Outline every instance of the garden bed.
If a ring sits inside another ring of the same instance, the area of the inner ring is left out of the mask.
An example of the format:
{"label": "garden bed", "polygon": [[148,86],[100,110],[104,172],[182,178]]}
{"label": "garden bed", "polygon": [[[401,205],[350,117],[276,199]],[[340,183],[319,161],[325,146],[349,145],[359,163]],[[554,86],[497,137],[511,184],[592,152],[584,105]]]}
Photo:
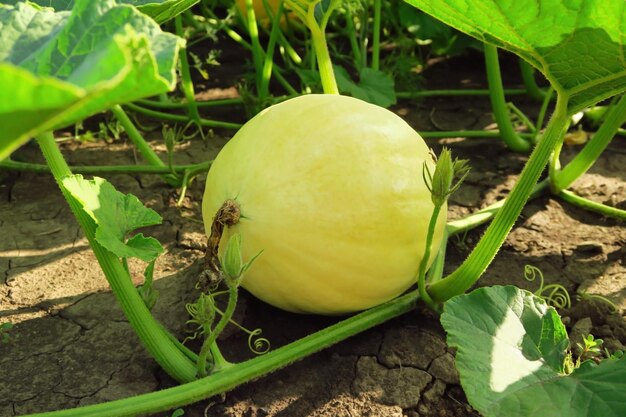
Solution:
{"label": "garden bed", "polygon": [[[101,402],[160,389],[174,384],[147,354],[120,311],[96,261],[51,176],[44,174],[3,172],[0,188],[0,223],[4,237],[0,242],[0,264],[5,272],[0,287],[0,320],[16,323],[9,344],[0,344],[0,367],[4,372],[0,388],[0,415],[12,416]],[[231,391],[221,398],[213,398],[185,408],[185,416],[201,416],[207,407],[209,416],[476,416],[464,398],[453,362],[453,351],[446,347],[445,336],[436,317],[425,308],[420,309],[359,335],[275,373]],[[497,257],[480,281],[480,285],[511,284],[534,291],[539,285],[524,278],[524,265],[532,265],[542,270],[547,284],[562,284],[572,296],[573,308],[560,312],[575,338],[588,333],[601,337],[609,350],[623,349],[626,342],[626,250],[626,230],[620,222],[594,214],[545,195],[530,202]],[[160,294],[154,313],[172,332],[184,338],[185,304],[194,300],[194,287],[206,242],[199,208],[205,179],[199,178],[188,191],[182,207],[176,207],[177,192],[155,176],[114,175],[108,178],[121,192],[132,193],[163,216],[163,225],[147,230],[161,241],[167,250],[156,264],[157,287]],[[498,140],[451,138],[427,141],[435,149],[447,144],[457,156],[469,159],[473,171],[450,202],[450,218],[462,217],[507,195],[527,157],[509,151]],[[289,314],[267,306],[244,292],[235,316],[237,321],[250,329],[261,328],[273,349],[337,321],[331,318]],[[418,129],[433,129],[432,119],[450,129],[482,127],[490,122],[488,100],[447,99],[398,104],[395,110]],[[625,200],[626,153],[619,137],[573,189],[579,194],[596,201],[622,205]],[[133,164],[135,156],[131,145],[121,141],[111,143],[67,143],[64,149],[71,164]],[[193,140],[176,151],[177,164],[196,163],[212,158],[227,138],[219,134],[205,141]],[[252,356],[245,333],[229,326],[221,338],[227,359],[240,360]],[[481,228],[449,242],[447,270],[454,270],[483,232]],[[575,296],[582,293],[605,296],[620,309],[614,314],[606,302]],[[40,159],[35,145],[20,150],[20,158]],[[467,78],[468,74],[441,71],[441,77]],[[564,161],[573,156],[578,149],[574,146],[564,150]],[[165,152],[161,144],[155,143],[155,149]]]}

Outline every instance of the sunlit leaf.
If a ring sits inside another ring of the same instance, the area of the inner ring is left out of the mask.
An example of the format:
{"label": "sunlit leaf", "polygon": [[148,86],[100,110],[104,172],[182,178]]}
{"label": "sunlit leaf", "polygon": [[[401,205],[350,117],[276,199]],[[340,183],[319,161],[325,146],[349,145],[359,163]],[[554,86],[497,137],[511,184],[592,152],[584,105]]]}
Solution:
{"label": "sunlit leaf", "polygon": [[104,247],[118,256],[124,258],[135,257],[151,263],[163,250],[161,245],[155,238],[147,237],[140,233],[128,238],[129,234],[139,228],[154,225],[161,223],[161,218],[154,210],[147,208],[132,194],[125,195],[118,191],[106,180],[97,177],[92,180],[85,180],[81,175],[74,175],[63,179],[63,185],[73,198],[80,202],[83,208],[96,223],[96,240]]}
{"label": "sunlit leaf", "polygon": [[[138,8],[141,12],[146,14],[159,23],[166,22],[199,2],[199,0],[116,0],[120,4],[132,5]],[[43,7],[48,7],[57,11],[69,11],[75,6],[76,0],[30,0],[30,1]],[[6,0],[1,3],[16,5],[21,0]]]}
{"label": "sunlit leaf", "polygon": [[538,416],[563,417],[618,417],[626,415],[626,359],[604,361],[599,365],[589,361],[569,375],[565,375],[563,366],[569,341],[564,326],[554,309],[547,306],[543,300],[528,292],[511,286],[503,287],[480,288],[469,294],[454,297],[445,303],[441,321],[448,335],[448,345],[458,348],[456,363],[464,390],[471,405],[486,417],[515,417]]}
{"label": "sunlit leaf", "polygon": [[13,6],[0,6],[0,31],[3,37],[0,45],[0,124],[2,131],[0,138],[0,161],[32,137],[48,130],[64,127],[117,104],[171,90],[175,85],[175,67],[179,49],[184,43],[182,39],[162,31],[156,23],[133,7],[117,4],[112,0],[93,1],[77,0],[72,12],[55,12],[50,9],[40,9],[24,2]]}

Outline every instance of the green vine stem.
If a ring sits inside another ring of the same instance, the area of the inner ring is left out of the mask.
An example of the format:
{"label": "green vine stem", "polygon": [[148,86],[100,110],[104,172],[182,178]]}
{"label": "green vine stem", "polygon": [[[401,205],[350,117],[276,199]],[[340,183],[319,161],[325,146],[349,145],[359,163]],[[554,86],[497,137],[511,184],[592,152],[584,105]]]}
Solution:
{"label": "green vine stem", "polygon": [[[136,112],[147,116],[164,120],[182,123],[188,123],[190,119],[188,116],[178,115],[167,113],[145,108],[133,103],[128,103],[123,106]],[[212,128],[221,128],[237,130],[243,125],[237,123],[225,122],[206,119],[202,118],[197,122],[200,126]]]}
{"label": "green vine stem", "polygon": [[537,84],[534,76],[535,70],[529,63],[524,60],[520,58],[519,60],[519,64],[521,76],[528,95],[532,98],[540,102],[544,100],[546,94]]}
{"label": "green vine stem", "polygon": [[[254,48],[252,44],[244,40],[243,37],[227,25],[222,24],[220,27],[231,39],[238,43],[243,47],[254,53]],[[283,75],[281,70],[278,66],[274,65],[274,69],[273,74],[278,82],[281,84],[288,94],[294,96],[299,95],[299,93],[289,82]],[[215,22],[220,21],[217,17],[205,4],[205,2],[200,2],[200,7],[202,12],[206,17]],[[261,47],[260,51],[262,55],[264,53]]]}
{"label": "green vine stem", "polygon": [[128,136],[140,153],[149,164],[159,167],[165,167],[166,165],[158,156],[146,141],[120,105],[115,105],[111,107],[111,111],[118,120],[126,132]]}
{"label": "green vine stem", "polygon": [[553,173],[551,180],[553,188],[557,193],[569,187],[572,183],[589,169],[608,145],[626,119],[626,94],[619,99],[619,100],[611,109],[607,115],[604,122],[590,140],[569,164],[561,170]]}
{"label": "green vine stem", "polygon": [[429,295],[426,288],[426,271],[431,253],[431,247],[437,223],[442,206],[440,205],[435,205],[434,209],[429,222],[426,241],[425,251],[419,266],[418,273],[418,289],[420,296],[426,304],[434,308],[434,303],[432,299]]}
{"label": "green vine stem", "polygon": [[325,11],[320,23],[318,23],[315,14],[315,8],[321,1],[302,2],[302,4],[295,0],[286,0],[288,5],[294,12],[308,27],[311,34],[311,39],[317,60],[318,68],[321,79],[323,90],[325,94],[339,94],[339,93],[325,35],[325,29],[331,12],[341,3],[337,0],[331,0],[326,11]]}
{"label": "green vine stem", "polygon": [[[473,137],[482,138],[495,138],[499,139],[502,137],[502,133],[499,131],[471,130],[460,130],[456,131],[432,131],[420,132],[420,135],[424,138],[447,138],[460,137],[469,138]],[[523,134],[519,134],[519,136],[525,138],[532,139],[534,135],[525,133]]]}
{"label": "green vine stem", "polygon": [[[549,179],[552,179],[557,171],[561,169],[560,158],[560,154],[564,143],[561,141],[557,143],[550,158],[548,166],[548,175]],[[557,195],[559,192],[554,183],[554,181],[550,181],[550,188],[553,194]]]}
{"label": "green vine stem", "polygon": [[417,292],[414,291],[377,307],[367,310],[266,354],[225,368],[207,377],[174,387],[129,398],[71,409],[31,415],[28,417],[123,417],[154,413],[186,405],[229,390],[241,384],[259,377],[286,366],[309,355],[414,309],[419,298]]}
{"label": "green vine stem", "polygon": [[441,243],[436,256],[431,266],[428,270],[426,276],[426,284],[428,285],[435,282],[440,280],[443,276],[445,264],[446,251],[448,242],[449,236],[445,228],[444,230]]}
{"label": "green vine stem", "polygon": [[356,35],[356,29],[354,25],[354,18],[350,9],[350,7],[345,7],[345,14],[346,24],[344,32],[349,41],[352,53],[354,67],[359,71],[363,65],[363,60],[361,54],[361,49],[358,41]]}
{"label": "green vine stem", "polygon": [[382,0],[374,0],[374,19],[373,26],[372,49],[372,61],[371,65],[373,70],[380,70],[380,43],[381,21],[381,16]]}
{"label": "green vine stem", "polygon": [[262,78],[263,58],[264,53],[260,43],[258,27],[253,5],[253,0],[245,0],[246,12],[244,17],[245,22],[251,42],[252,47],[253,61],[255,69],[257,92],[260,87]]}
{"label": "green vine stem", "polygon": [[[436,90],[413,91],[405,92],[401,91],[395,93],[398,99],[407,99],[425,97],[442,96],[446,97],[451,96],[489,96],[491,92],[489,89],[440,89]],[[527,89],[503,89],[504,95],[522,95],[527,94]]]}
{"label": "green vine stem", "polygon": [[[151,99],[140,99],[135,101],[136,104],[162,109],[180,109],[187,108],[187,103],[183,102],[171,102],[173,101],[164,102]],[[205,101],[200,101],[196,102],[197,107],[217,107],[233,105],[243,105],[243,99],[239,97],[235,98],[219,99]]]}
{"label": "green vine stem", "polygon": [[533,143],[537,143],[537,137],[542,130],[545,119],[547,112],[548,107],[553,98],[554,92],[554,88],[550,87],[545,94],[545,96],[539,111],[536,121],[535,125],[536,129],[536,135],[533,139]]}
{"label": "green vine stem", "polygon": [[213,370],[221,370],[234,364],[226,360],[218,346],[217,343],[212,343],[210,346],[210,350],[213,363],[214,366]]}
{"label": "green vine stem", "polygon": [[[217,338],[222,332],[232,317],[236,307],[238,298],[238,290],[237,286],[229,286],[228,291],[228,303],[225,311],[221,316],[215,327],[204,341],[202,345],[198,360],[198,374],[201,376],[207,376],[207,362],[209,354],[215,351],[216,342]],[[220,354],[219,362],[214,360],[214,368],[211,369],[212,373],[217,372],[227,366],[232,366],[232,364],[226,362]]]}
{"label": "green vine stem", "polygon": [[[182,48],[179,53],[181,82],[181,87],[187,101],[187,111],[189,118],[199,124],[201,117],[199,113],[195,98],[194,86],[192,81],[191,76],[186,48]],[[175,26],[176,34],[184,39],[184,33],[181,13],[175,17]]]}
{"label": "green vine stem", "polygon": [[47,132],[37,137],[38,143],[56,181],[89,242],[92,249],[108,281],[129,322],[147,349],[158,363],[167,373],[178,381],[185,382],[194,380],[196,376],[195,364],[184,354],[164,331],[163,327],[157,322],[151,314],[118,257],[101,246],[95,238],[96,224],[83,209],[79,202],[72,197],[65,189],[62,184],[62,180],[66,177],[72,175],[57,145],[51,132]]}
{"label": "green vine stem", "polygon": [[229,25],[225,23],[219,18],[215,14],[208,6],[208,2],[200,1],[199,6],[201,11],[204,16],[212,25],[219,26],[219,29],[224,31],[231,39],[239,44],[248,50],[252,50],[252,45],[248,42],[238,33],[232,29]]}
{"label": "green vine stem", "polygon": [[498,211],[489,227],[477,245],[460,267],[447,277],[429,286],[428,292],[435,301],[443,302],[456,295],[463,293],[475,283],[492,261],[520,214],[526,202],[534,190],[538,180],[550,157],[555,147],[562,139],[567,129],[570,120],[567,109],[568,96],[564,94],[557,94],[556,108],[543,136],[533,151],[516,184],[502,205],[502,209]]}
{"label": "green vine stem", "polygon": [[[130,139],[143,157],[149,164],[158,167],[167,167],[167,166],[154,151],[143,137],[120,105],[113,105],[110,109],[114,115],[118,120]],[[167,174],[160,175],[166,183],[175,187],[179,185],[179,180],[175,175]]]}
{"label": "green vine stem", "polygon": [[566,190],[561,190],[558,195],[561,198],[565,201],[576,206],[595,212],[608,217],[612,217],[626,222],[626,211],[615,207],[610,206],[581,197],[570,191]]}
{"label": "green vine stem", "polygon": [[272,26],[268,43],[264,56],[262,69],[261,80],[259,87],[258,96],[261,105],[264,105],[269,95],[269,84],[272,73],[273,63],[273,58],[275,47],[280,31],[280,21],[283,14],[284,6],[284,0],[279,2],[278,8],[273,16],[271,15],[271,11],[269,7],[267,9],[268,14],[271,18]]}
{"label": "green vine stem", "polygon": [[505,99],[499,64],[498,53],[497,47],[488,44],[484,44],[484,50],[487,78],[489,86],[490,96],[494,116],[503,140],[508,147],[514,151],[526,153],[530,151],[531,147],[531,143],[520,137],[514,129],[511,123],[508,110]]}
{"label": "green vine stem", "polygon": [[507,103],[507,107],[512,114],[517,117],[518,120],[525,126],[527,130],[531,131],[534,134],[537,130],[535,124],[523,113],[524,112],[512,103]]}
{"label": "green vine stem", "polygon": [[303,60],[298,53],[291,44],[283,32],[279,30],[278,35],[278,40],[282,48],[281,53],[284,56],[288,57],[295,65],[302,66]]}
{"label": "green vine stem", "polygon": [[[177,204],[178,208],[182,206],[186,193],[188,187],[191,183],[194,178],[199,175],[203,173],[208,172],[208,167],[206,170],[204,165],[199,164],[191,166],[187,169],[183,171],[183,177],[181,182],[181,186],[180,195]],[[212,164],[212,160],[209,165]]]}
{"label": "green vine stem", "polygon": [[[263,6],[267,16],[270,17],[270,22],[272,22],[272,29],[270,29],[270,37],[275,19],[278,19],[280,27],[284,25],[286,30],[290,29],[290,23],[289,15],[284,13],[284,0],[280,2],[275,14],[271,5],[265,0],[263,0]],[[302,64],[303,60],[298,53],[290,43],[283,31],[279,29],[277,32],[277,41],[281,47],[281,54],[291,60],[295,64],[299,66]]]}
{"label": "green vine stem", "polygon": [[159,324],[162,329],[163,334],[165,334],[176,347],[191,361],[195,364],[198,359],[198,355],[187,347],[173,335],[160,323]]}
{"label": "green vine stem", "polygon": [[[109,175],[114,174],[168,174],[173,171],[179,174],[183,174],[188,171],[197,175],[198,173],[207,172],[211,165],[212,161],[189,165],[176,165],[160,167],[148,165],[121,165],[99,166],[74,166],[68,167],[72,172],[78,174],[105,174]],[[0,162],[0,169],[41,173],[51,173],[49,165],[10,160],[6,159]]]}
{"label": "green vine stem", "polygon": [[[503,206],[507,199],[503,199],[461,219],[449,221],[446,226],[446,232],[447,236],[451,236],[466,232],[490,221]],[[532,199],[544,194],[550,184],[547,180],[543,180],[534,187],[529,198]]]}

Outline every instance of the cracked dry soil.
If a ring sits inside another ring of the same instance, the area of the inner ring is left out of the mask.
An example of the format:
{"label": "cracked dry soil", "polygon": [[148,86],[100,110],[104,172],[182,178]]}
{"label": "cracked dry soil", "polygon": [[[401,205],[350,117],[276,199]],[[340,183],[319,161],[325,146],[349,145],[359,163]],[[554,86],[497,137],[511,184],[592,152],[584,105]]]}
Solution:
{"label": "cracked dry soil", "polygon": [[[15,322],[10,344],[0,344],[0,416],[11,416],[91,404],[161,389],[175,384],[146,353],[123,316],[87,244],[50,176],[44,174],[0,172],[0,322]],[[454,366],[453,352],[446,347],[444,334],[435,316],[421,308],[228,393],[184,408],[185,416],[282,417],[317,416],[477,416],[464,398]],[[562,283],[573,295],[579,292],[604,295],[620,308],[616,314],[604,303],[574,298],[574,307],[561,313],[575,341],[588,331],[603,339],[610,350],[624,349],[626,342],[626,248],[625,225],[545,196],[530,202],[480,285],[512,284],[535,291],[538,284],[524,280],[524,266],[530,264],[542,269],[547,283]],[[202,177],[193,183],[181,208],[174,206],[178,194],[154,176],[119,175],[108,177],[121,192],[132,193],[163,216],[163,225],[143,231],[158,238],[167,247],[155,270],[160,296],[153,312],[172,332],[184,338],[185,303],[194,300],[194,285],[205,243],[200,214],[200,200],[204,183]],[[435,149],[446,143],[458,157],[469,158],[473,169],[467,181],[451,201],[449,218],[464,216],[504,196],[512,186],[526,158],[512,153],[493,140],[429,141]],[[293,315],[268,307],[243,292],[235,319],[249,329],[260,328],[275,348],[337,321],[333,318]],[[626,150],[618,137],[593,168],[572,187],[577,193],[594,200],[625,208]],[[107,163],[117,164],[134,163],[132,148],[121,142],[111,144],[89,143],[65,145],[64,151],[71,164]],[[459,120],[459,102],[435,101],[396,109],[418,129],[433,129],[428,109],[437,106],[439,119]],[[214,156],[224,139],[216,137],[207,142],[193,141],[180,146],[176,155],[178,164],[198,162]],[[250,357],[246,333],[230,327],[220,338],[227,358],[236,361]],[[463,260],[484,230],[480,228],[461,239],[450,239],[447,269],[451,270]],[[489,123],[488,104],[482,108],[473,102],[471,121],[460,128],[484,126]],[[17,157],[27,160],[41,160],[34,145],[22,149]],[[143,265],[132,263],[131,268],[139,284]],[[564,159],[572,158],[577,148],[566,149]]]}

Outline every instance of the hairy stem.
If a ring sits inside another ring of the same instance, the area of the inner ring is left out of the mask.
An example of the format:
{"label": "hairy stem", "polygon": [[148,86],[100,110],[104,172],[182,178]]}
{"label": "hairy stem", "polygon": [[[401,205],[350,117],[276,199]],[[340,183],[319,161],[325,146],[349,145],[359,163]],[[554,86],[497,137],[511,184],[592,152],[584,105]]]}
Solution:
{"label": "hairy stem", "polygon": [[[232,317],[236,307],[238,298],[238,288],[234,285],[229,287],[229,293],[228,303],[225,311],[215,327],[204,341],[198,359],[198,372],[200,376],[207,376],[207,370],[206,366],[209,353],[215,352],[215,348],[217,339]],[[229,366],[229,365],[220,354],[218,361],[222,361],[221,363],[217,363],[214,357],[214,366],[213,371],[217,371],[225,366]]]}
{"label": "hairy stem", "polygon": [[[263,104],[269,94],[269,82],[272,74],[273,62],[273,56],[276,44],[280,31],[280,20],[283,13],[284,6],[284,2],[280,1],[278,9],[272,19],[272,27],[268,44],[264,57],[261,80],[258,93],[259,101]],[[272,16],[268,6],[268,16]]]}
{"label": "hairy stem", "polygon": [[326,40],[324,31],[320,27],[315,21],[314,12],[313,14],[314,7],[310,7],[310,10],[307,16],[307,25],[311,31],[312,41],[316,56],[317,57],[318,67],[322,83],[323,90],[325,94],[339,94],[339,93]]}
{"label": "hairy stem", "polygon": [[431,247],[437,223],[441,209],[441,205],[435,205],[433,212],[430,219],[427,233],[426,244],[424,254],[419,266],[418,275],[418,289],[420,296],[429,306],[433,307],[434,303],[432,299],[429,295],[426,289],[426,273],[431,253]]}
{"label": "hairy stem", "polygon": [[569,187],[572,183],[589,169],[608,145],[617,133],[619,129],[626,119],[626,94],[619,99],[619,101],[611,109],[607,115],[605,121],[591,139],[569,164],[561,170],[553,172],[551,179],[554,189],[558,192]]}
{"label": "hairy stem", "polygon": [[257,92],[261,85],[263,61],[263,56],[264,54],[260,42],[257,22],[253,6],[253,0],[245,0],[246,12],[245,14],[246,24],[251,41],[253,57],[253,60],[255,68]]}
{"label": "hairy stem", "polygon": [[229,390],[243,383],[254,379],[286,366],[309,355],[414,309],[418,298],[417,292],[412,292],[377,307],[365,311],[266,354],[225,368],[209,376],[196,381],[159,391],[105,403],[71,409],[31,415],[30,417],[122,417],[153,413],[186,405]]}
{"label": "hairy stem", "polygon": [[143,137],[120,105],[113,105],[110,110],[118,120],[135,146],[146,161],[152,165],[159,167],[165,167],[166,165],[158,156]]}
{"label": "hairy stem", "polygon": [[505,99],[499,64],[497,47],[485,43],[484,48],[485,60],[490,93],[491,102],[494,115],[503,140],[508,147],[514,151],[519,152],[528,152],[531,147],[530,143],[520,137],[514,129],[511,123]]}
{"label": "hairy stem", "polygon": [[428,292],[435,301],[442,302],[456,295],[464,293],[468,289],[477,281],[493,259],[518,218],[525,204],[532,192],[555,147],[562,139],[569,124],[569,116],[567,110],[567,96],[563,94],[558,94],[555,112],[546,129],[545,133],[532,153],[516,184],[478,244],[462,265],[447,277],[429,286]]}
{"label": "hairy stem", "polygon": [[[167,109],[181,109],[187,107],[187,103],[181,102],[174,102],[170,101],[166,102],[158,101],[151,99],[139,99],[134,102],[140,105],[150,106],[156,108]],[[243,105],[243,99],[239,97],[237,98],[233,98],[217,99],[213,100],[196,102],[197,107],[216,107],[232,105]]]}
{"label": "hairy stem", "polygon": [[374,0],[374,20],[373,27],[372,50],[372,69],[376,70],[380,70],[380,42],[381,20],[381,16],[382,0]]}
{"label": "hairy stem", "polygon": [[[190,120],[188,116],[178,115],[145,108],[133,103],[128,103],[124,106],[132,110],[147,116],[175,122],[186,123]],[[201,118],[197,123],[201,126],[215,128],[221,128],[237,130],[242,126],[241,124],[211,120]]]}
{"label": "hairy stem", "polygon": [[526,86],[527,93],[530,97],[540,102],[544,100],[546,94],[537,84],[534,76],[535,70],[529,63],[524,60],[520,58],[519,63],[520,71],[525,88]]}
{"label": "hairy stem", "polygon": [[[410,91],[402,91],[396,92],[396,97],[399,99],[408,99],[420,97],[447,96],[489,96],[492,90],[486,89],[438,89],[436,90]],[[503,89],[504,95],[523,95],[527,93],[527,89]]]}
{"label": "hairy stem", "polygon": [[623,221],[626,221],[626,210],[621,209],[597,202],[581,197],[570,191],[566,190],[561,190],[558,196],[569,203],[577,206],[600,214],[606,216],[616,218]]}
{"label": "hairy stem", "polygon": [[[198,173],[205,172],[209,170],[212,161],[189,165],[173,165],[170,167],[166,166],[160,167],[148,165],[124,165],[90,166],[72,166],[68,168],[74,173],[81,174],[105,174],[109,175],[114,174],[167,174],[173,171],[180,174],[186,171],[192,171],[197,174]],[[0,161],[0,169],[35,172],[42,173],[51,173],[49,165],[9,160],[11,159]]]}
{"label": "hairy stem", "polygon": [[[463,218],[457,220],[449,221],[446,226],[446,231],[448,236],[451,236],[468,231],[488,222],[492,219],[503,206],[507,199],[503,199]],[[545,193],[548,188],[549,183],[547,180],[543,180],[534,187],[529,199],[535,198]]]}
{"label": "hairy stem", "polygon": [[63,179],[72,175],[55,142],[51,131],[38,136],[37,140],[54,177],[86,237],[110,285],[128,320],[144,345],[161,367],[171,376],[180,382],[187,382],[195,379],[195,365],[176,345],[150,313],[119,258],[101,246],[95,238],[96,224],[83,209],[80,203],[68,193],[62,183]]}
{"label": "hairy stem", "polygon": [[[201,117],[199,113],[197,104],[196,104],[194,87],[191,76],[187,54],[187,48],[181,49],[179,56],[181,75],[181,86],[187,102],[187,112],[190,118],[199,124]],[[184,34],[182,22],[182,15],[175,16],[175,24],[176,34],[181,37],[184,37]]]}

